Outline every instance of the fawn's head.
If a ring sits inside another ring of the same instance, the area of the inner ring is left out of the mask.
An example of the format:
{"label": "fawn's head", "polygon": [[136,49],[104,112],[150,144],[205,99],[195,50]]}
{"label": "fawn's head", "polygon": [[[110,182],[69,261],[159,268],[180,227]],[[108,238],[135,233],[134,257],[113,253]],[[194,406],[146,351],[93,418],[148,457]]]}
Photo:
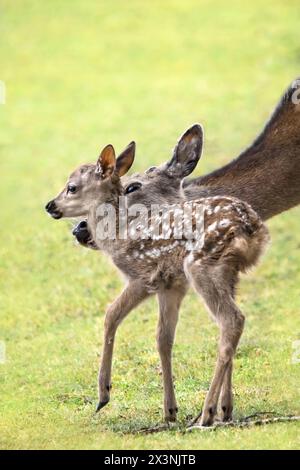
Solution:
{"label": "fawn's head", "polygon": [[195,124],[186,131],[179,139],[174,149],[171,159],[165,163],[157,167],[150,167],[145,173],[137,174],[122,178],[122,184],[124,188],[125,195],[128,195],[129,204],[141,203],[147,206],[151,204],[171,204],[176,202],[180,197],[180,188],[182,180],[194,170],[202,153],[203,143],[203,130],[201,125]]}
{"label": "fawn's head", "polygon": [[113,202],[122,192],[120,177],[126,174],[130,168],[134,160],[135,152],[135,143],[131,142],[125,150],[116,158],[114,149],[112,145],[107,145],[102,151],[96,163],[82,165],[71,174],[63,190],[52,200],[45,207],[46,211],[55,219],[59,219],[63,217],[86,217],[94,203],[109,202]]}

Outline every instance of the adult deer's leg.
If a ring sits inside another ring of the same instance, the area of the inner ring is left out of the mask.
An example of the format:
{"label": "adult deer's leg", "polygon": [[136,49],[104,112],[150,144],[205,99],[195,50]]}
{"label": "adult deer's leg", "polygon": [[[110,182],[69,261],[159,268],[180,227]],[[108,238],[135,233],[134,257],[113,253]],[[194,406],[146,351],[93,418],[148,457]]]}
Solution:
{"label": "adult deer's leg", "polygon": [[[201,294],[218,325],[220,329],[220,336],[217,361],[212,381],[205,401],[203,410],[200,421],[200,425],[207,426],[213,424],[216,413],[219,398],[226,373],[229,374],[229,369],[232,365],[232,361],[244,326],[244,317],[235,303],[232,294],[232,286],[236,284],[238,271],[235,267],[225,262],[221,264],[205,265],[198,261],[187,268],[191,279],[196,290]],[[229,380],[231,375],[227,375]]]}
{"label": "adult deer's leg", "polygon": [[111,377],[112,359],[115,335],[118,327],[127,314],[149,295],[143,283],[139,281],[131,281],[126,287],[117,299],[109,307],[106,313],[104,327],[104,339],[101,364],[99,375],[99,403],[96,411],[98,411],[110,401]]}
{"label": "adult deer's leg", "polygon": [[172,349],[174,340],[180,305],[186,291],[185,285],[178,288],[160,290],[158,294],[159,308],[159,318],[157,330],[157,345],[160,356],[163,377],[164,395],[164,417],[166,421],[176,421],[177,407],[173,381],[172,366]]}

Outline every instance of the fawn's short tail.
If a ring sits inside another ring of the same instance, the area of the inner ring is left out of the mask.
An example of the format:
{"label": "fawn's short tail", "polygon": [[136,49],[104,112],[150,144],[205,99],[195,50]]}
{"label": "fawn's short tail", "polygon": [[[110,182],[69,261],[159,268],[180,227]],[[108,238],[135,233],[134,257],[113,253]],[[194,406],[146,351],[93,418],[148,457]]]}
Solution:
{"label": "fawn's short tail", "polygon": [[261,256],[262,256],[270,242],[270,237],[269,232],[265,224],[261,223],[261,224],[258,228],[253,234],[249,235],[245,233],[242,234],[233,239],[231,244],[225,256],[232,256],[236,259],[238,263],[238,267],[240,272],[246,272],[256,265],[257,265]]}

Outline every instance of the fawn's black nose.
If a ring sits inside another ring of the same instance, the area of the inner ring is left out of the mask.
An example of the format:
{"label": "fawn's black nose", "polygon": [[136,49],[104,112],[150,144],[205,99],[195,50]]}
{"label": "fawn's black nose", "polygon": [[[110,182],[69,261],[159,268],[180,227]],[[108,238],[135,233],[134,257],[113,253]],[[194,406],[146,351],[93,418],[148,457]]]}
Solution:
{"label": "fawn's black nose", "polygon": [[48,213],[51,213],[56,211],[56,205],[54,201],[52,200],[50,201],[46,204],[45,209]]}
{"label": "fawn's black nose", "polygon": [[81,232],[87,232],[88,230],[87,223],[86,221],[82,221],[73,229],[72,233],[75,237],[76,236]]}
{"label": "fawn's black nose", "polygon": [[51,200],[46,204],[45,209],[54,219],[60,219],[62,216],[63,215],[61,211],[58,209],[54,200]]}
{"label": "fawn's black nose", "polygon": [[83,219],[73,230],[73,234],[76,238],[79,243],[83,245],[87,245],[89,242],[91,238],[91,235],[89,231],[87,222],[84,220]]}

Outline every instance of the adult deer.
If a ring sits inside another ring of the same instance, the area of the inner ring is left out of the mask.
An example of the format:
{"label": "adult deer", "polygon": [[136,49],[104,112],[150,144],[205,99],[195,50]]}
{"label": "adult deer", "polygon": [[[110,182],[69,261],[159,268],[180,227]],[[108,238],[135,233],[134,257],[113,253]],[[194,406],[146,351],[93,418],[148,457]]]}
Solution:
{"label": "adult deer", "polygon": [[250,146],[235,159],[223,167],[207,175],[184,182],[184,191],[187,199],[196,198],[200,196],[225,194],[237,197],[249,203],[262,219],[266,220],[297,205],[300,203],[300,78],[293,81],[284,94],[263,130]]}

